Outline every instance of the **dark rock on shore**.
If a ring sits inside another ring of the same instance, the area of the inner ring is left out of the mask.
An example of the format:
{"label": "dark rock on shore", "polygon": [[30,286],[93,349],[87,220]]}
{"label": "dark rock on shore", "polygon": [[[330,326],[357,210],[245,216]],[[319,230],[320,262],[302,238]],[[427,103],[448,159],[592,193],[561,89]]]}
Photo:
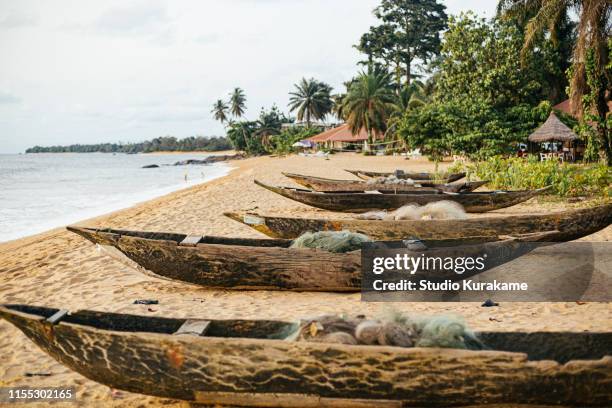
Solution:
{"label": "dark rock on shore", "polygon": [[160,166],[156,164],[152,164],[148,165],[142,166],[142,168],[159,168]]}
{"label": "dark rock on shore", "polygon": [[213,163],[218,162],[232,160],[243,159],[245,156],[241,154],[237,154],[235,155],[219,155],[206,157],[205,159],[200,160],[196,159],[192,159],[175,162],[173,166],[192,165],[204,165]]}

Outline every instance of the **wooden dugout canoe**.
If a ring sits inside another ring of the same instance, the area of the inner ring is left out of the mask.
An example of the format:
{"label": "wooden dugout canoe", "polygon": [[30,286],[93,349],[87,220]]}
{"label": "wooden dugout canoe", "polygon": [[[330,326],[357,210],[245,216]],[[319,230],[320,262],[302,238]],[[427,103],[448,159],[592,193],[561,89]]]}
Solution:
{"label": "wooden dugout canoe", "polygon": [[518,204],[538,195],[549,189],[550,187],[532,190],[477,192],[456,193],[436,192],[424,192],[416,194],[401,193],[397,194],[362,193],[322,193],[309,190],[286,187],[278,187],[270,186],[254,179],[255,184],[290,199],[315,207],[333,211],[361,213],[373,210],[393,210],[408,204],[425,205],[434,202],[445,200],[455,201],[463,206],[466,212],[475,213],[480,213],[512,206]]}
{"label": "wooden dugout canoe", "polygon": [[394,172],[381,172],[357,170],[344,170],[364,180],[376,177],[387,177],[393,175],[401,179],[426,180],[436,180],[443,183],[449,183],[460,179],[466,176],[465,172],[445,174],[441,178],[434,173],[424,172],[405,172],[398,174]]}
{"label": "wooden dugout canoe", "polygon": [[264,234],[276,238],[293,239],[308,231],[335,231],[348,230],[364,234],[375,240],[395,240],[416,237],[423,239],[456,239],[473,235],[490,236],[522,234],[543,231],[558,231],[558,234],[548,236],[551,242],[562,242],[574,240],[594,233],[605,228],[612,223],[612,202],[598,206],[538,215],[514,215],[498,217],[484,217],[464,219],[434,220],[396,220],[320,219],[269,216],[252,213],[244,213],[226,212],[226,216],[251,227]]}
{"label": "wooden dugout canoe", "polygon": [[[345,253],[334,253],[319,249],[303,248],[289,248],[292,240],[274,239],[251,239],[204,236],[188,236],[183,234],[72,227],[66,227],[71,231],[78,234],[96,244],[113,246],[130,259],[151,272],[162,277],[212,288],[313,291],[356,292],[361,290],[361,250]],[[436,268],[421,272],[422,276],[431,280],[464,279],[515,259],[534,249],[534,245],[524,245],[525,242],[547,242],[547,235],[555,232],[502,238],[478,236],[456,240],[423,241],[427,247],[426,254],[430,257],[445,257],[449,256],[476,257],[485,256],[487,260],[485,269],[466,272],[460,275],[451,270]],[[424,251],[412,251],[413,256],[419,256]]]}
{"label": "wooden dugout canoe", "polygon": [[487,183],[487,181],[478,181],[441,184],[433,181],[425,180],[416,181],[414,185],[403,184],[369,183],[365,181],[353,180],[337,180],[298,174],[282,172],[283,175],[308,188],[318,192],[351,192],[378,191],[384,193],[420,193],[426,191],[467,192],[472,191],[481,186]]}
{"label": "wooden dugout canoe", "polygon": [[25,305],[1,305],[0,316],[22,331],[30,340],[57,361],[87,378],[115,389],[155,396],[209,404],[279,407],[380,407],[397,408],[411,406],[445,407],[483,404],[519,404],[579,406],[609,406],[612,380],[612,332],[480,332],[475,333],[491,350],[476,351],[451,349],[387,347],[287,341],[283,340],[295,327],[295,323],[267,320],[234,320],[180,319],[100,312],[85,310],[69,313],[65,310]]}

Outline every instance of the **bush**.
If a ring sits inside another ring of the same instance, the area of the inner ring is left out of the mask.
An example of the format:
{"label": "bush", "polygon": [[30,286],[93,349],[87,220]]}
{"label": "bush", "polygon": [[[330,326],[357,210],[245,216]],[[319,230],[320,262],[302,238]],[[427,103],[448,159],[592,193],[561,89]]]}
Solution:
{"label": "bush", "polygon": [[482,180],[489,180],[488,186],[493,189],[534,189],[552,185],[551,193],[564,197],[589,196],[612,197],[612,168],[603,164],[585,165],[565,163],[554,161],[539,161],[536,156],[531,155],[527,159],[519,158],[504,158],[497,156],[484,161],[468,164],[457,163],[449,171],[468,171],[468,177],[475,175]]}
{"label": "bush", "polygon": [[321,129],[317,128],[303,128],[291,127],[270,138],[270,144],[267,149],[270,153],[279,154],[284,154],[293,152],[296,150],[292,145],[297,142],[308,138],[321,132]]}

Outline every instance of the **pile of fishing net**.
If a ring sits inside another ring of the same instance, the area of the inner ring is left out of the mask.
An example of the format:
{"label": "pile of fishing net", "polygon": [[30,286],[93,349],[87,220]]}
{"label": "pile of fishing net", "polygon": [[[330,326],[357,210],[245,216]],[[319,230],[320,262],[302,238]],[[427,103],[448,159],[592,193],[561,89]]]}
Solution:
{"label": "pile of fishing net", "polygon": [[343,253],[361,249],[363,243],[373,241],[369,237],[363,234],[346,231],[332,231],[306,232],[294,240],[289,248],[312,248],[321,249],[335,253]]}
{"label": "pile of fishing net", "polygon": [[372,211],[361,214],[356,218],[370,220],[412,220],[451,219],[466,219],[467,215],[463,207],[459,204],[453,201],[448,201],[447,200],[434,202],[421,206],[410,204],[403,206],[396,210],[391,212],[384,211]]}
{"label": "pile of fishing net", "polygon": [[370,320],[361,315],[353,318],[340,316],[326,315],[315,318],[301,320],[292,333],[287,336],[285,340],[296,341],[331,343],[355,345],[373,345],[407,347],[435,347],[479,350],[485,347],[460,318],[450,316],[410,317],[396,312],[386,317]]}
{"label": "pile of fishing net", "polygon": [[366,184],[376,184],[399,185],[408,185],[418,187],[421,185],[415,183],[414,179],[406,178],[399,178],[393,174],[388,176],[371,178],[366,181]]}

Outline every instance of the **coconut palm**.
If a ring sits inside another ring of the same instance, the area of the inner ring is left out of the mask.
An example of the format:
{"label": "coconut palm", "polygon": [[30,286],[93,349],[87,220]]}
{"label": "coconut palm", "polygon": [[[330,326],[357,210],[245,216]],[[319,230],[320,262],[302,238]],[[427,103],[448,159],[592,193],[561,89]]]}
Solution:
{"label": "coconut palm", "polygon": [[388,118],[393,108],[395,97],[391,83],[391,79],[388,73],[375,71],[370,73],[361,72],[351,85],[346,96],[343,99],[343,104],[342,111],[346,118],[352,133],[357,135],[363,127],[367,132],[368,136],[368,145],[372,144],[374,133],[381,133],[385,131]]}
{"label": "coconut palm", "polygon": [[279,113],[278,107],[274,106],[268,111],[262,108],[258,120],[255,122],[257,126],[257,129],[254,134],[261,138],[261,143],[266,148],[270,146],[270,136],[277,135],[280,133],[284,117],[283,113]]}
{"label": "coconut palm", "polygon": [[[603,124],[608,112],[607,102],[612,96],[605,91],[612,85],[612,72],[609,68],[610,45],[609,40],[612,33],[612,2],[608,0],[500,0],[498,4],[498,15],[515,16],[526,20],[524,47],[522,51],[523,57],[532,49],[540,33],[548,31],[552,40],[556,39],[556,33],[560,20],[570,12],[575,12],[578,17],[577,40],[574,46],[570,83],[570,96],[572,109],[577,116],[581,117],[585,114],[595,114]],[[609,163],[612,163],[612,141],[604,126],[599,126],[599,132]],[[586,100],[592,100],[591,106],[583,106],[587,94]],[[591,70],[590,81],[587,75],[587,69]],[[590,89],[597,82],[596,89]],[[585,107],[592,112],[584,112]],[[591,68],[586,67],[590,64]]]}
{"label": "coconut palm", "polygon": [[420,107],[431,101],[431,99],[426,85],[422,82],[418,80],[413,80],[410,85],[402,87],[402,88],[396,96],[390,112],[387,124],[386,136],[394,137],[397,128],[407,110]]}
{"label": "coconut palm", "polygon": [[215,103],[211,112],[213,115],[214,119],[220,121],[222,124],[228,120],[227,114],[228,112],[228,107],[226,103],[222,100],[218,99]]}
{"label": "coconut palm", "polygon": [[301,121],[305,120],[309,128],[313,119],[322,120],[332,111],[333,103],[331,96],[332,87],[325,83],[318,81],[313,78],[307,79],[303,77],[300,82],[294,85],[296,89],[294,92],[290,92],[291,98],[288,106],[291,112],[297,110],[297,119]]}
{"label": "coconut palm", "polygon": [[244,114],[246,107],[246,97],[244,92],[241,88],[237,87],[230,94],[230,99],[229,101],[231,114],[235,117],[240,117]]}

